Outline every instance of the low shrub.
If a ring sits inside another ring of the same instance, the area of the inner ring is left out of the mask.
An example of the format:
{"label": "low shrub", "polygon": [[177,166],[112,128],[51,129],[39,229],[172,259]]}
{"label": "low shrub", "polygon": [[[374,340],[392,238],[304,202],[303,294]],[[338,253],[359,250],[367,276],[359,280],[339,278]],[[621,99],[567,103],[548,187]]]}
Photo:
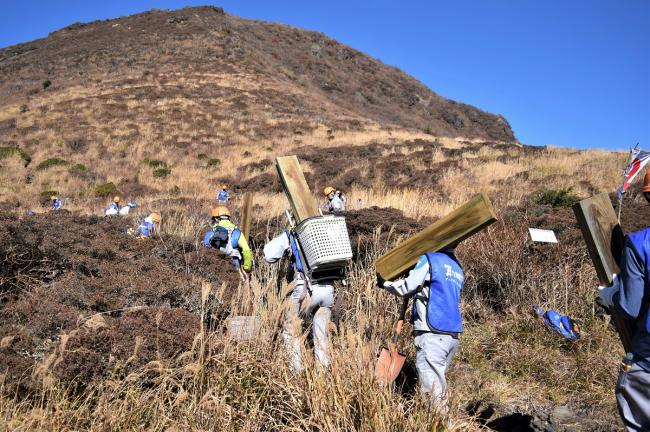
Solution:
{"label": "low shrub", "polygon": [[113,182],[109,182],[95,186],[94,195],[97,197],[106,197],[110,196],[119,195],[119,191]]}
{"label": "low shrub", "polygon": [[200,160],[204,160],[208,159],[208,158],[207,154],[203,153],[201,153],[197,155],[197,159]]}
{"label": "low shrub", "polygon": [[89,171],[87,167],[83,164],[76,164],[69,168],[69,173],[72,174],[85,174]]}
{"label": "low shrub", "polygon": [[162,168],[158,168],[153,171],[153,176],[156,178],[165,178],[171,174],[171,169],[166,167]]}
{"label": "low shrub", "polygon": [[54,190],[45,190],[40,193],[40,195],[41,199],[45,199],[49,200],[52,196],[59,196],[59,192]]}
{"label": "low shrub", "polygon": [[553,207],[570,207],[574,204],[580,200],[576,195],[572,193],[573,188],[571,187],[564,188],[555,190],[546,190],[540,193],[540,195],[535,199],[535,203],[543,205],[550,205]]}
{"label": "low shrub", "polygon": [[20,157],[24,162],[24,166],[28,166],[32,159],[30,155],[20,148],[7,146],[8,147],[0,147],[0,159],[10,157],[16,155]]}
{"label": "low shrub", "polygon": [[163,168],[167,167],[167,164],[163,161],[155,159],[143,158],[142,163],[152,168]]}
{"label": "low shrub", "polygon": [[50,80],[45,80],[42,84],[42,86],[44,90],[51,86],[51,84],[52,84]]}
{"label": "low shrub", "polygon": [[69,164],[69,162],[63,159],[59,158],[50,158],[45,160],[38,164],[39,165],[35,168],[38,170],[43,170],[48,169],[52,167],[59,166],[64,166]]}
{"label": "low shrub", "polygon": [[219,166],[221,164],[221,160],[217,158],[212,158],[207,161],[206,168],[210,168]]}

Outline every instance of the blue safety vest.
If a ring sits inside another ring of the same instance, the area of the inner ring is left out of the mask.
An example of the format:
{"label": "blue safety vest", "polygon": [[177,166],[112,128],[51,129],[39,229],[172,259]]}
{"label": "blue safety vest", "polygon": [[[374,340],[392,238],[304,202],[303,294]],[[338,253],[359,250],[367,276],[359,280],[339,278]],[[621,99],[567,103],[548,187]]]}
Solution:
{"label": "blue safety vest", "polygon": [[227,191],[223,190],[221,190],[218,195],[218,198],[216,198],[220,201],[227,201],[228,197],[228,195]]}
{"label": "blue safety vest", "polygon": [[304,268],[301,259],[296,237],[294,233],[286,229],[285,231],[290,241],[291,253],[290,261],[295,271],[302,273],[304,273]]}
{"label": "blue safety vest", "polygon": [[58,210],[59,209],[62,207],[62,203],[61,199],[57,198],[53,203],[52,205],[52,209]]}
{"label": "blue safety vest", "polygon": [[462,332],[462,321],[460,309],[460,295],[464,282],[464,272],[460,265],[453,255],[438,252],[425,254],[430,266],[429,296],[427,300],[427,314],[426,321],[429,328],[435,332],[450,334],[458,334]]}
{"label": "blue safety vest", "polygon": [[140,236],[148,238],[152,233],[154,228],[154,223],[145,221],[140,225],[139,226],[137,231]]}
{"label": "blue safety vest", "polygon": [[629,234],[628,237],[635,249],[645,268],[644,281],[644,301],[646,304],[642,305],[641,313],[637,321],[638,325],[645,325],[646,331],[650,332],[650,314],[648,302],[650,297],[650,276],[649,272],[650,258],[650,227],[643,230]]}

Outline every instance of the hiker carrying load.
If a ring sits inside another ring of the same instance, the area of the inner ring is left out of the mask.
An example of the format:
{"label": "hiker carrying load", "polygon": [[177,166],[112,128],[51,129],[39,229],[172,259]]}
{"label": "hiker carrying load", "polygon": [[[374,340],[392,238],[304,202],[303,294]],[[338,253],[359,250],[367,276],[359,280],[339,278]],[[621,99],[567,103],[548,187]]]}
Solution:
{"label": "hiker carrying load", "polygon": [[[289,357],[291,370],[298,372],[303,370],[301,333],[305,318],[312,318],[312,333],[315,359],[319,367],[326,368],[330,365],[328,350],[329,346],[328,329],[334,303],[335,283],[340,281],[344,284],[344,268],[352,257],[350,242],[344,217],[334,216],[319,216],[305,219],[295,228],[291,215],[287,212],[290,227],[267,243],[264,247],[264,260],[269,263],[274,263],[286,256],[290,261],[291,266],[288,278],[293,281],[289,284],[291,291],[287,293],[287,307],[282,334]],[[325,244],[322,239],[329,239]]]}
{"label": "hiker carrying load", "polygon": [[462,319],[459,305],[460,295],[464,282],[464,272],[454,253],[454,247],[448,247],[440,252],[423,254],[405,279],[399,279],[393,282],[385,280],[377,271],[377,286],[395,295],[401,297],[412,297],[414,301],[411,320],[414,327],[417,371],[421,391],[440,401],[444,396],[447,387],[445,374],[459,346],[459,337],[462,332]]}
{"label": "hiker carrying load", "polygon": [[[650,431],[650,425],[650,269],[650,227],[626,236],[622,256],[620,260],[620,273],[609,287],[599,287],[598,303],[611,310],[613,309],[626,320],[634,322],[635,331],[632,337],[631,351],[627,353],[622,363],[616,388],[616,395],[619,413],[628,431]],[[644,182],[643,193],[646,200],[650,203],[650,171],[647,171]]]}
{"label": "hiker carrying load", "polygon": [[244,281],[249,281],[253,266],[253,255],[246,238],[236,225],[230,220],[231,214],[228,208],[224,206],[217,206],[212,211],[211,216],[211,229],[204,235],[203,242],[204,246],[217,249],[223,254],[231,257],[233,264],[239,272]]}

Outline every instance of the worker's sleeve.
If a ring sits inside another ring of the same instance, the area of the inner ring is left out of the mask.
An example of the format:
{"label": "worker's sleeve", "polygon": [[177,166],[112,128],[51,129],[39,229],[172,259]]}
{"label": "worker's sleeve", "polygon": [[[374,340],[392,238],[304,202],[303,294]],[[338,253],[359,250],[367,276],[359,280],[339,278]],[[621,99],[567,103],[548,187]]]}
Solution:
{"label": "worker's sleeve", "polygon": [[343,211],[344,209],[344,205],[342,200],[338,197],[334,197],[331,202],[331,206],[332,210],[337,211]]}
{"label": "worker's sleeve", "polygon": [[410,297],[422,288],[428,277],[429,276],[430,268],[428,261],[426,263],[417,266],[409,272],[409,274],[405,279],[401,279],[394,282],[387,281],[384,285],[385,289],[396,296],[405,297]]}
{"label": "worker's sleeve", "polygon": [[253,263],[253,256],[252,252],[244,235],[240,234],[238,242],[238,247],[241,251],[243,259],[243,264],[242,266],[244,271],[248,272],[252,271]]}
{"label": "worker's sleeve", "polygon": [[628,243],[624,248],[621,263],[621,272],[617,279],[619,280],[620,288],[613,298],[614,304],[616,308],[626,319],[633,320],[637,319],[641,310],[644,295],[645,285],[644,275],[645,271],[644,266],[632,245]]}
{"label": "worker's sleeve", "polygon": [[289,238],[285,232],[283,232],[277,236],[265,245],[263,250],[264,254],[264,258],[266,262],[271,263],[277,262],[279,260],[287,253],[290,248]]}

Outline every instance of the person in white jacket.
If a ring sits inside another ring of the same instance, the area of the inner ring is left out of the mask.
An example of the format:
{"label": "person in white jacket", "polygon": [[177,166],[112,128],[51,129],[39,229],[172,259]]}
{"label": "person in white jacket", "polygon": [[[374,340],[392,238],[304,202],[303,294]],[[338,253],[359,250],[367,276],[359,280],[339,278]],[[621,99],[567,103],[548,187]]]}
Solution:
{"label": "person in white jacket", "polygon": [[338,278],[332,274],[316,276],[308,280],[298,247],[297,240],[293,232],[286,230],[267,243],[264,248],[264,258],[266,262],[274,263],[286,256],[290,259],[293,273],[293,289],[287,299],[290,303],[286,315],[282,334],[290,359],[290,366],[296,373],[304,369],[301,351],[302,346],[301,338],[303,319],[312,317],[312,330],[315,358],[318,365],[326,369],[329,365],[329,348],[328,327],[331,316],[331,310],[334,300],[334,283]]}

